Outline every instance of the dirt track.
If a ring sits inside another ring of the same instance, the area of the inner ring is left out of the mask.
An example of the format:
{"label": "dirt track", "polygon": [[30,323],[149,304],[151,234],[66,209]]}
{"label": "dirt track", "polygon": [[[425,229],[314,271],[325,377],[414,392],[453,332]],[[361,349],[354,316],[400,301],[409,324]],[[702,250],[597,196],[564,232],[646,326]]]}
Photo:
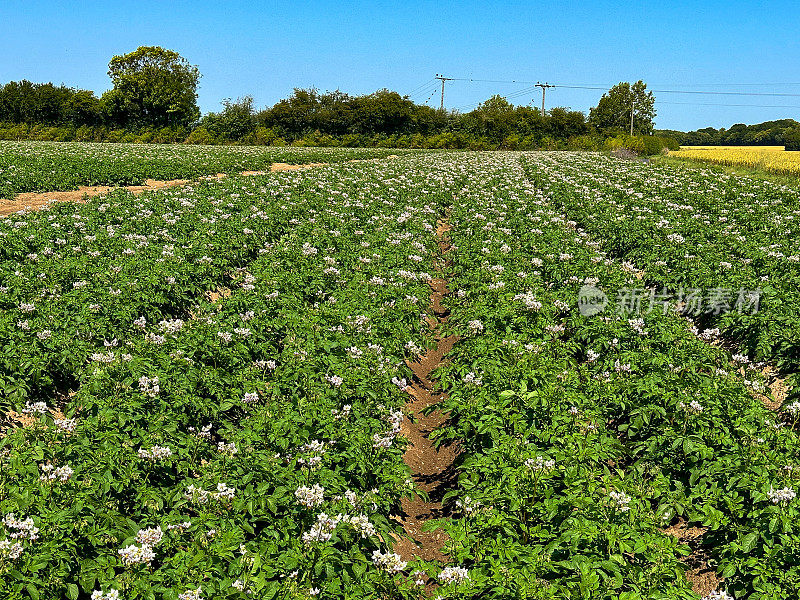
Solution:
{"label": "dirt track", "polygon": [[[182,186],[190,184],[191,180],[182,179],[170,180],[156,180],[148,179],[144,185],[132,186],[84,186],[72,191],[32,192],[18,194],[13,200],[0,199],[0,217],[9,215],[22,210],[30,210],[39,209],[53,202],[81,202],[86,199],[107,193],[115,189],[124,189],[136,195],[146,192],[171,187]],[[239,175],[246,176],[262,175],[269,172],[288,171],[322,166],[326,163],[291,164],[283,163],[273,163],[269,171],[244,171]],[[220,180],[228,176],[223,173],[202,177],[197,180]]]}
{"label": "dirt track", "polygon": [[[423,355],[416,361],[407,363],[414,373],[414,381],[407,391],[410,397],[405,409],[413,415],[413,422],[403,421],[402,432],[409,444],[404,454],[404,460],[411,470],[413,478],[418,487],[427,494],[427,498],[404,499],[402,503],[403,514],[399,516],[407,535],[418,543],[408,539],[397,540],[393,549],[407,561],[417,558],[431,561],[446,562],[441,550],[449,538],[442,530],[423,531],[423,526],[429,521],[447,516],[441,501],[444,493],[454,485],[457,475],[453,466],[458,454],[457,445],[443,446],[437,449],[429,439],[429,435],[445,421],[445,416],[438,410],[424,416],[423,411],[428,407],[442,400],[443,394],[435,390],[435,383],[432,378],[435,370],[443,361],[458,340],[454,335],[443,337],[436,335],[437,346]],[[441,305],[444,297],[448,292],[446,279],[435,279],[429,283],[432,291],[430,308],[433,315],[429,320],[429,326],[436,332],[441,324],[447,320],[448,310]],[[437,234],[442,254],[451,248],[446,236],[449,226],[445,223],[440,223]]]}

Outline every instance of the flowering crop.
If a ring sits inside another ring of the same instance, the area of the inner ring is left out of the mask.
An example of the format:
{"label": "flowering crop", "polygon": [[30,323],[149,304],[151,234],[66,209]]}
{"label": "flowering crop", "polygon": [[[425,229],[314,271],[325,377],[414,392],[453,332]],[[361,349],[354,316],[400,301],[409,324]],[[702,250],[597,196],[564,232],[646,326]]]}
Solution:
{"label": "flowering crop", "polygon": [[759,146],[741,147],[694,147],[688,146],[668,153],[672,156],[721,165],[730,166],[757,167],[776,174],[793,176],[800,175],[800,152],[794,151],[786,152],[783,147],[763,147]]}
{"label": "flowering crop", "polygon": [[271,164],[277,162],[294,164],[331,162],[380,157],[407,152],[403,150],[375,149],[348,149],[257,147],[237,146],[233,147],[207,146],[44,142],[30,141],[18,142],[0,141],[0,198],[10,198],[19,192],[69,190],[88,185],[140,185],[148,179],[165,180],[195,178],[200,176],[248,171],[269,170]]}
{"label": "flowering crop", "polygon": [[[798,586],[798,435],[754,395],[765,383],[752,356],[797,365],[795,319],[796,242],[781,236],[796,227],[796,191],[715,175],[611,161],[599,155],[534,153],[420,154],[395,159],[212,182],[134,197],[121,191],[80,205],[62,204],[0,221],[0,409],[24,413],[26,427],[10,428],[0,442],[0,596],[60,598],[420,598],[428,581],[442,598],[697,598],[685,576],[687,547],[665,529],[680,524],[704,529],[703,552],[722,579],[718,597],[791,597]],[[432,434],[438,443],[456,442],[462,451],[444,496],[447,565],[407,560],[390,545],[404,533],[396,520],[402,498],[414,492],[403,460],[406,392],[415,382],[407,365],[434,344],[426,323],[432,278],[447,278],[449,316],[440,333],[461,339],[434,375],[447,394],[440,404],[449,419]],[[577,292],[585,285],[610,289],[696,275],[704,286],[750,286],[766,274],[772,288],[759,315],[711,315],[693,324],[675,309],[641,315],[581,314]],[[433,232],[448,217],[452,247],[443,258]],[[746,341],[732,353],[717,341],[726,336]],[[733,195],[725,213],[714,194]],[[704,219],[722,226],[697,232]]]}
{"label": "flowering crop", "polygon": [[[800,323],[800,298],[797,292],[800,279],[800,188],[702,169],[680,168],[617,161],[600,155],[571,153],[543,154],[523,158],[525,171],[562,212],[564,217],[602,242],[603,253],[596,260],[617,259],[630,266],[637,275],[636,287],[661,290],[678,286],[706,291],[716,310],[707,310],[696,318],[699,329],[718,328],[724,335],[743,345],[748,355],[760,360],[768,360],[790,373],[800,368],[800,336],[795,334]],[[757,314],[743,314],[730,310],[738,299],[721,292],[740,289],[761,291]]]}
{"label": "flowering crop", "polygon": [[[458,517],[440,521],[451,538],[449,558],[469,569],[470,597],[624,598],[645,597],[693,598],[682,561],[690,550],[663,529],[681,522],[711,530],[701,542],[720,578],[720,597],[791,597],[800,575],[790,556],[800,534],[795,496],[798,437],[754,395],[764,382],[755,364],[706,341],[736,331],[735,316],[692,324],[677,310],[653,311],[640,319],[613,312],[583,315],[577,303],[581,286],[622,287],[702,274],[704,284],[752,283],[746,263],[738,269],[709,268],[733,254],[746,257],[760,247],[785,255],[759,261],[759,268],[773,274],[782,315],[798,315],[800,306],[776,273],[797,281],[793,249],[769,245],[794,243],[777,232],[794,228],[797,191],[733,178],[717,183],[718,174],[686,175],[682,169],[618,162],[597,154],[527,153],[476,157],[473,169],[481,172],[485,184],[465,187],[451,211],[450,283],[448,332],[462,336],[437,376],[448,396],[441,406],[450,417],[438,434],[439,442],[457,441],[464,451],[457,488],[446,494]],[[726,217],[725,206],[707,197],[716,185],[731,195],[731,230],[753,231],[754,244],[730,242],[713,228],[697,228],[698,220]],[[741,320],[764,338],[786,340],[785,355],[761,344],[763,356],[789,363],[797,336],[776,322]],[[483,507],[469,515],[461,509],[468,498]],[[765,310],[774,318],[779,305],[766,300]],[[468,374],[481,373],[482,385],[476,388]],[[677,228],[685,242],[665,240]],[[755,189],[765,192],[761,203],[752,202]],[[698,255],[688,262],[682,255],[693,251]],[[718,322],[717,334],[705,323]]]}
{"label": "flowering crop", "polygon": [[[42,599],[89,597],[133,599],[192,597],[284,597],[318,590],[319,597],[351,596],[418,595],[418,589],[385,543],[402,532],[390,515],[399,511],[401,498],[413,492],[402,456],[405,441],[398,437],[406,395],[395,382],[411,381],[405,344],[426,348],[429,332],[420,328],[420,313],[427,305],[436,242],[431,232],[438,214],[438,191],[423,168],[394,162],[356,164],[201,183],[135,197],[121,191],[80,205],[62,204],[0,221],[0,408],[26,411],[30,426],[10,429],[0,441],[0,513],[10,515],[0,529],[0,596],[34,595]],[[385,554],[379,568],[372,560],[376,550]],[[21,538],[19,531],[48,532]]]}

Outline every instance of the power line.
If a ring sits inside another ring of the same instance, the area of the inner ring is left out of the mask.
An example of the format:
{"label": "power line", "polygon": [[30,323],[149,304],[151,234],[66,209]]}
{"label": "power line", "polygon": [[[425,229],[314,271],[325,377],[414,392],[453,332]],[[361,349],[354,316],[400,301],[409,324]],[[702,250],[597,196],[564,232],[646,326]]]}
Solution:
{"label": "power line", "polygon": [[526,96],[533,92],[537,86],[532,86],[511,93],[504,96],[508,99],[516,98],[522,96]]}
{"label": "power line", "polygon": [[412,94],[409,94],[410,97],[415,97],[417,98],[424,97],[430,94],[435,93],[438,89],[438,84],[434,83],[434,84],[429,85]]}
{"label": "power line", "polygon": [[[481,101],[479,102],[460,106],[453,109],[462,113],[466,112],[470,112],[476,109],[482,105],[486,101]],[[528,90],[525,94],[521,93],[513,95],[504,96],[505,100],[513,99],[518,96],[526,95],[533,90]]]}
{"label": "power line", "polygon": [[731,103],[707,103],[685,102],[655,101],[655,104],[680,105],[697,106],[713,106],[736,107],[772,108],[785,108],[800,109],[800,105],[767,105],[753,104]]}
{"label": "power line", "polygon": [[430,78],[422,83],[412,90],[412,91],[421,89],[426,87],[431,84],[435,83],[437,81],[433,78]]}
{"label": "power line", "polygon": [[435,84],[435,79],[430,79],[423,84],[415,88],[410,92],[407,94],[410,96],[416,95],[418,94],[432,84],[436,85]]}
{"label": "power line", "polygon": [[[748,87],[757,86],[770,86],[774,87],[785,86],[800,86],[800,82],[783,82],[767,83],[763,82],[755,83],[740,83],[710,83],[678,84],[672,83],[665,86],[678,87],[713,87],[744,86]],[[539,82],[518,79],[504,80],[468,78],[451,78],[451,80],[458,81],[478,82],[487,83],[506,83],[529,84],[534,84]],[[560,87],[572,87],[584,89],[608,89],[614,85],[599,84],[571,83],[554,84]],[[663,84],[655,84],[660,86]]]}
{"label": "power line", "polygon": [[[761,86],[771,87],[792,86],[800,86],[800,82],[767,83],[761,82],[759,83],[697,83],[691,84],[669,83],[651,83],[647,84],[657,87],[669,87],[673,88],[696,87],[721,87],[742,86],[746,87]],[[569,86],[587,86],[593,89],[596,87],[600,89],[607,89],[617,84],[591,83],[569,83],[563,82],[556,85],[564,87]]]}
{"label": "power line", "polygon": [[[650,91],[654,93],[669,93],[682,94],[705,95],[722,95],[745,96],[758,96],[781,97],[800,97],[800,93],[778,93],[756,92],[732,92],[710,91],[682,90],[669,90],[651,89]],[[561,84],[555,84],[555,87],[570,89],[605,90],[610,89],[605,87],[595,86],[567,85]]]}
{"label": "power line", "polygon": [[425,100],[424,104],[427,104],[431,99],[436,92],[436,87],[438,86],[434,86],[434,88],[431,92],[427,99]]}
{"label": "power line", "polygon": [[451,78],[452,80],[457,81],[481,82],[490,83],[513,83],[532,84],[537,83],[533,81],[515,80],[495,80],[485,79],[463,78]]}
{"label": "power line", "polygon": [[[443,90],[445,81],[460,81],[482,83],[531,84],[531,86],[511,92],[504,97],[508,99],[518,98],[529,93],[537,87],[541,87],[544,95],[546,88],[541,86],[569,89],[580,89],[606,91],[614,86],[598,84],[582,84],[568,83],[544,84],[522,79],[512,79],[508,80],[452,77],[444,78],[437,75],[436,79],[442,80],[442,100],[439,108],[443,108]],[[775,97],[800,98],[800,93],[776,92],[752,92],[728,91],[671,89],[657,89],[647,90],[654,93],[665,94],[674,94],[722,96],[764,97]],[[757,83],[674,84],[670,87],[715,87],[738,86],[799,86],[800,82],[764,83]],[[766,108],[800,108],[792,105],[775,105],[724,103],[701,103],[656,101],[657,104],[694,105]],[[464,111],[478,107],[481,103],[460,106],[455,110]]]}
{"label": "power line", "polygon": [[[510,93],[504,96],[505,99],[510,100],[518,98],[527,96],[535,90],[537,86],[533,85]],[[456,107],[456,110],[463,112],[469,109],[471,110],[476,108],[484,102],[477,102]]]}
{"label": "power line", "polygon": [[[733,103],[690,102],[684,102],[664,101],[656,100],[654,104],[665,105],[696,106],[710,106],[733,107],[772,108],[800,109],[800,105],[777,105],[755,104]],[[480,102],[458,107],[455,109],[461,112],[476,108],[481,104]],[[505,97],[508,99],[512,98],[512,94]]]}
{"label": "power line", "polygon": [[470,112],[475,109],[482,104],[480,101],[479,103],[475,103],[454,108],[459,112]]}
{"label": "power line", "polygon": [[[756,86],[778,87],[783,86],[796,86],[800,85],[800,82],[767,83],[706,83],[684,84],[677,84],[673,83],[665,84],[660,83],[656,84],[650,84],[659,87],[718,87],[741,86],[751,87]],[[571,85],[592,85],[601,86],[604,84],[561,84],[562,86]]]}

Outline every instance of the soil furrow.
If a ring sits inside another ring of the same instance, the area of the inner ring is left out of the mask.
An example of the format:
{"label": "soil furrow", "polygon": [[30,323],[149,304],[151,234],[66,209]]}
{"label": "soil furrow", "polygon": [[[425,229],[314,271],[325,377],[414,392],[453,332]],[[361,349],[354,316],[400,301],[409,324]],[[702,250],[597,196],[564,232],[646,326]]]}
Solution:
{"label": "soil furrow", "polygon": [[[417,558],[430,561],[445,562],[442,548],[449,538],[442,530],[422,531],[428,521],[448,516],[442,502],[443,495],[455,485],[457,474],[454,464],[459,452],[457,445],[442,446],[437,449],[428,436],[447,419],[439,410],[424,414],[425,409],[444,399],[444,394],[435,388],[434,373],[458,340],[457,335],[439,336],[440,325],[447,320],[448,312],[442,304],[443,297],[449,293],[446,279],[438,278],[430,282],[431,296],[429,325],[434,332],[437,344],[435,348],[430,350],[415,361],[406,361],[414,374],[414,381],[406,390],[410,397],[405,409],[413,418],[403,421],[402,432],[409,443],[404,455],[404,460],[411,470],[413,479],[420,490],[428,496],[402,500],[403,515],[398,516],[408,537],[395,543],[394,550],[407,561]],[[440,222],[436,233],[442,255],[450,249],[447,233],[450,228],[446,222]]]}

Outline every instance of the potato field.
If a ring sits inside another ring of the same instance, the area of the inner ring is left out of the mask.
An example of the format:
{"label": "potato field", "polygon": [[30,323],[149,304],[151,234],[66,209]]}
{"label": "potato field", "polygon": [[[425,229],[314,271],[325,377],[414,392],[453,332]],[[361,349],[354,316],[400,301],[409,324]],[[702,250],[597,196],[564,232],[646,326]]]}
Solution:
{"label": "potato field", "polygon": [[[0,598],[13,600],[386,599],[687,600],[796,598],[800,587],[800,398],[795,391],[800,363],[800,184],[795,187],[711,170],[635,161],[584,152],[443,152],[348,149],[118,146],[21,142],[0,144],[0,197],[98,184],[129,185],[148,179],[192,179],[189,184],[135,196],[121,189],[76,203],[62,202],[0,218]],[[328,164],[298,171],[239,176],[276,162]],[[200,176],[229,172],[221,181]]]}

